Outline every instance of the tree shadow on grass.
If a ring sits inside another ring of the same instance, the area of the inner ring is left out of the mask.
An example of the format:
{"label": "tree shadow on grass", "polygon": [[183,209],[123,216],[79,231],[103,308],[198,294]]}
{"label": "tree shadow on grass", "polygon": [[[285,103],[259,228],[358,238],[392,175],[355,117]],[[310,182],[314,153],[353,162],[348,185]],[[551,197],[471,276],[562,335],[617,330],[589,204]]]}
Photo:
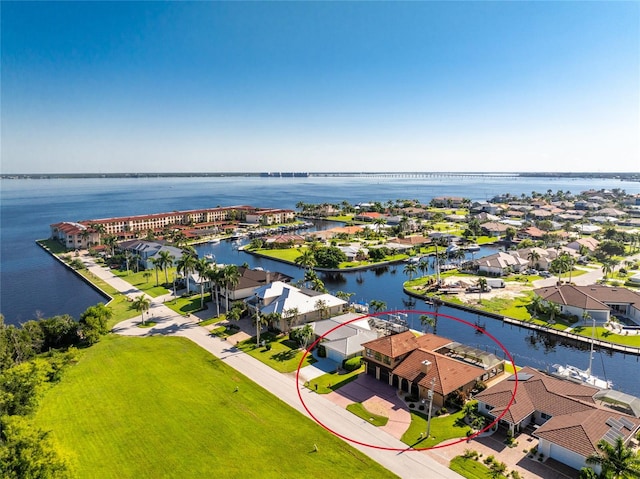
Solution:
{"label": "tree shadow on grass", "polygon": [[290,351],[283,351],[275,354],[271,356],[271,359],[282,362],[287,361],[292,359],[296,356],[297,352],[298,351],[292,350],[288,350]]}

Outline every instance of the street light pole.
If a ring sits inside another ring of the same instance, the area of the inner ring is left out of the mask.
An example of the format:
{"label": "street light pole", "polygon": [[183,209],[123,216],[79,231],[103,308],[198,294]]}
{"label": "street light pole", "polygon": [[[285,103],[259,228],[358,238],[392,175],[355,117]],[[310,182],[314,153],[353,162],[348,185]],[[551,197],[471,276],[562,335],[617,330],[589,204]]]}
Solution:
{"label": "street light pole", "polygon": [[428,414],[428,418],[426,434],[426,438],[428,439],[430,434],[430,424],[431,422],[432,408],[434,391],[434,387],[436,382],[436,378],[432,378],[430,388],[428,392],[429,405]]}

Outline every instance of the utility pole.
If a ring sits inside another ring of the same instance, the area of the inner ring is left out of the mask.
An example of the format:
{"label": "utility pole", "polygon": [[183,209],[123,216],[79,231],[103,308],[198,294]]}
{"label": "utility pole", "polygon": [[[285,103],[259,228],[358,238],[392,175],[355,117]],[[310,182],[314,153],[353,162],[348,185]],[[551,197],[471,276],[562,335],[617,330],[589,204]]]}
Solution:
{"label": "utility pole", "polygon": [[430,435],[430,427],[432,412],[432,408],[434,391],[434,387],[436,382],[436,377],[432,378],[430,388],[428,392],[429,405],[428,414],[428,418],[426,434],[426,438],[428,439]]}

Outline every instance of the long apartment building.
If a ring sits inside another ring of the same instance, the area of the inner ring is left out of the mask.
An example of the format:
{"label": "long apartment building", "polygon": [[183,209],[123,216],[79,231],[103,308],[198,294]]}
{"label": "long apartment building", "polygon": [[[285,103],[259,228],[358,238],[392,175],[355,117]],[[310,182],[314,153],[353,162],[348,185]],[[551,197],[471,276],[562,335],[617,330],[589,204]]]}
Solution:
{"label": "long apartment building", "polygon": [[168,228],[186,228],[199,229],[217,226],[225,224],[235,224],[249,220],[255,220],[256,217],[263,218],[263,224],[285,223],[295,221],[295,212],[291,210],[262,209],[250,206],[243,205],[224,207],[179,211],[142,215],[85,220],[78,222],[61,222],[50,225],[51,237],[58,240],[69,248],[83,248],[98,241],[98,224],[103,230],[102,235],[113,235],[120,239],[132,239],[150,231],[158,232]]}

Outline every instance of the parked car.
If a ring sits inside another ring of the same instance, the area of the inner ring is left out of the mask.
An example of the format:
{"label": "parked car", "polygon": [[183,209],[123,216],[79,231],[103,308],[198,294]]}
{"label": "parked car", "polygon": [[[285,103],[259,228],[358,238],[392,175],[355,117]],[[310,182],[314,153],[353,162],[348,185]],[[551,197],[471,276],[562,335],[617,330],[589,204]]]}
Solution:
{"label": "parked car", "polygon": [[551,273],[548,271],[542,271],[538,274],[543,277],[546,278],[551,277]]}

